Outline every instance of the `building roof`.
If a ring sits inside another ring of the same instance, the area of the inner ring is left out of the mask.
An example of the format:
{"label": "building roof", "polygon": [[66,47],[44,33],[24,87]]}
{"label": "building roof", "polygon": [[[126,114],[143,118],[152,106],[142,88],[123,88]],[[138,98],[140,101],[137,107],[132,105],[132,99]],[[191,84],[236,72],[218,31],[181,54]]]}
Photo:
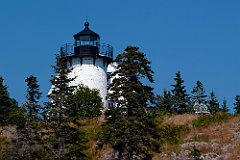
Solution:
{"label": "building roof", "polygon": [[85,26],[84,30],[81,31],[73,36],[75,38],[81,36],[88,35],[96,37],[100,37],[98,34],[89,29],[89,22],[85,22],[84,24]]}

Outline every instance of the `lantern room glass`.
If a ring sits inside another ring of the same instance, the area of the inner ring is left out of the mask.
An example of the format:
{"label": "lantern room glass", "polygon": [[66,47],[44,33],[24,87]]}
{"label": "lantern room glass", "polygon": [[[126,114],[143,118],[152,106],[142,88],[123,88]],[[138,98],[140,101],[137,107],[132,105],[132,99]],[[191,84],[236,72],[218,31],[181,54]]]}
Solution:
{"label": "lantern room glass", "polygon": [[98,47],[99,41],[98,37],[88,36],[79,36],[81,37],[77,37],[75,40],[75,47],[84,46],[93,46]]}

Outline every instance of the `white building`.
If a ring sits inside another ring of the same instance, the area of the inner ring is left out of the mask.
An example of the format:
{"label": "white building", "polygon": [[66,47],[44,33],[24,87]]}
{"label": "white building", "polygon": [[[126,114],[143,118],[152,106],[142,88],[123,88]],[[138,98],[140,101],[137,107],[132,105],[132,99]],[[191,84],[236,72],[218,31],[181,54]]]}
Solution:
{"label": "white building", "polygon": [[73,69],[69,76],[70,77],[77,77],[70,85],[74,86],[78,86],[79,84],[83,84],[87,86],[92,89],[94,88],[99,90],[101,96],[104,103],[105,110],[111,102],[106,100],[107,93],[107,89],[108,83],[112,80],[108,80],[108,75],[116,69],[115,65],[112,64],[113,56],[113,49],[111,45],[105,44],[100,44],[100,36],[96,33],[89,29],[89,23],[85,21],[85,28],[81,31],[73,36],[74,38],[74,44],[66,44],[61,47],[66,52],[70,59],[67,67],[72,67]]}

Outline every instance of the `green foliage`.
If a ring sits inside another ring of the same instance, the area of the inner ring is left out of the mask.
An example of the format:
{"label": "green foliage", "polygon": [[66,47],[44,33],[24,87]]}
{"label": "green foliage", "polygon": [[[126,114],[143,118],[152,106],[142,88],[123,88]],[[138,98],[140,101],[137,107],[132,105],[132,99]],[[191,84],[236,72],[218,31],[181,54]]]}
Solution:
{"label": "green foliage", "polygon": [[170,85],[174,88],[170,91],[172,91],[173,109],[173,112],[176,114],[181,114],[188,113],[192,112],[192,107],[188,104],[190,103],[189,98],[189,96],[186,92],[185,86],[183,86],[184,81],[181,77],[180,71],[179,70],[176,74],[176,77],[174,79],[176,82],[176,84],[172,85]]}
{"label": "green foliage", "polygon": [[56,76],[52,76],[52,78],[50,81],[52,85],[51,92],[48,96],[51,100],[51,101],[52,102],[47,105],[47,109],[49,110],[48,116],[49,114],[49,119],[56,122],[60,124],[64,119],[64,115],[66,111],[65,108],[69,105],[67,100],[68,96],[72,95],[73,92],[75,88],[74,86],[70,86],[70,83],[76,78],[74,77],[72,78],[68,77],[68,76],[71,71],[71,70],[67,65],[69,58],[63,50],[61,48],[60,53],[61,54],[56,54],[56,65],[51,67],[55,70]]}
{"label": "green foliage", "polygon": [[18,106],[16,99],[10,98],[9,93],[7,89],[7,86],[3,84],[4,79],[1,76],[0,78],[0,114],[0,125],[17,124],[18,124],[20,118],[20,121],[23,117],[21,110]]}
{"label": "green foliage", "polygon": [[240,95],[236,95],[235,100],[234,106],[235,112],[235,114],[240,114]]}
{"label": "green foliage", "polygon": [[116,107],[111,107],[105,112],[106,117],[106,121],[103,125],[105,133],[101,140],[100,146],[104,144],[109,144],[113,149],[113,159],[151,159],[152,155],[150,154],[150,150],[154,150],[156,151],[158,147],[156,141],[157,135],[155,122],[154,120],[155,114],[146,111],[149,105],[149,103],[153,102],[154,96],[151,87],[143,85],[141,81],[143,78],[153,83],[153,78],[152,76],[153,72],[149,66],[150,62],[145,58],[145,54],[138,51],[139,47],[128,46],[123,53],[118,55],[115,60],[118,64],[117,70],[112,73],[111,77],[117,77],[119,78],[114,78],[112,82],[109,86],[110,92],[108,98],[115,101],[117,105]]}
{"label": "green foliage", "polygon": [[190,155],[193,159],[194,157],[194,160],[203,160],[199,157],[201,157],[201,151],[198,149],[197,148],[194,144],[193,149],[190,153]]}
{"label": "green foliage", "polygon": [[86,130],[88,139],[95,140],[97,141],[103,137],[105,132],[103,126],[101,126],[98,122],[96,126],[96,123],[95,125],[89,124],[87,129]]}
{"label": "green foliage", "polygon": [[221,113],[223,112],[219,112],[219,113],[212,115],[202,115],[197,118],[199,119],[193,120],[193,126],[196,127],[207,127],[212,124],[219,123],[225,121],[231,117],[231,115],[225,112]]}
{"label": "green foliage", "polygon": [[220,111],[218,99],[217,101],[214,91],[213,90],[210,94],[210,100],[208,102],[208,108],[211,114],[215,114]]}
{"label": "green foliage", "polygon": [[54,70],[57,75],[52,77],[51,82],[52,84],[51,93],[49,97],[52,101],[46,105],[48,111],[46,115],[48,115],[47,122],[42,129],[45,132],[42,132],[45,138],[43,143],[45,150],[47,156],[52,157],[52,159],[84,159],[88,156],[82,152],[86,149],[85,144],[87,141],[86,137],[86,133],[82,127],[83,125],[77,120],[78,112],[74,113],[78,108],[73,108],[77,102],[75,102],[68,99],[78,100],[71,97],[73,96],[73,92],[76,87],[69,85],[75,78],[68,77],[70,72],[71,72],[71,68],[68,68],[67,65],[69,58],[61,49],[59,54],[56,55],[56,65],[52,66]]}
{"label": "green foliage", "polygon": [[167,124],[168,125],[161,126],[158,130],[160,137],[160,141],[163,143],[178,144],[181,140],[181,136],[184,132],[185,133],[189,132],[190,129],[185,125],[181,125]]}
{"label": "green foliage", "polygon": [[12,112],[12,116],[19,117],[18,122],[17,130],[16,134],[9,143],[8,147],[7,145],[8,154],[6,154],[6,158],[9,159],[32,159],[34,156],[35,158],[39,156],[39,154],[43,148],[39,144],[40,136],[37,134],[39,130],[38,129],[39,124],[40,120],[39,111],[41,107],[36,103],[38,103],[38,99],[41,97],[41,93],[39,91],[39,85],[37,84],[37,80],[35,76],[30,76],[24,81],[27,82],[28,87],[26,96],[27,100],[23,107],[19,108],[18,111]]}
{"label": "green foliage", "polygon": [[30,118],[30,122],[37,121],[41,120],[40,113],[39,113],[42,108],[38,103],[38,101],[41,97],[41,93],[42,94],[39,90],[39,85],[36,83],[38,82],[36,77],[32,75],[31,75],[25,79],[25,81],[27,84],[27,92],[26,96],[27,100],[25,104],[24,105]]}
{"label": "green foliage", "polygon": [[228,108],[226,99],[224,99],[222,103],[222,106],[221,111],[224,112],[229,112],[229,108]]}
{"label": "green foliage", "polygon": [[68,97],[68,103],[69,105],[66,111],[67,113],[74,121],[81,118],[92,118],[100,116],[102,112],[100,111],[103,110],[103,104],[102,99],[100,96],[99,91],[95,89],[91,89],[86,86],[80,84],[74,93],[74,94]]}
{"label": "green foliage", "polygon": [[163,96],[161,96],[157,95],[156,100],[156,106],[155,108],[157,113],[161,115],[163,114],[163,115],[167,113],[174,113],[172,106],[172,97],[170,91],[168,91],[165,89],[164,88]]}
{"label": "green foliage", "polygon": [[15,125],[13,124],[17,125],[18,128],[22,128],[25,124],[28,119],[28,116],[26,116],[26,113],[24,108],[20,107],[18,108],[17,109],[17,110],[12,111],[8,114],[8,118],[10,119],[8,122],[8,124],[12,124]]}
{"label": "green foliage", "polygon": [[88,157],[83,153],[83,150],[86,150],[86,146],[84,145],[87,141],[85,132],[81,127],[82,124],[78,122],[74,124],[70,122],[68,123],[61,123],[58,127],[54,128],[53,127],[49,128],[45,128],[45,132],[43,134],[45,134],[43,141],[43,145],[46,153],[46,157],[50,159],[73,159],[77,160],[78,159],[84,160]]}
{"label": "green foliage", "polygon": [[197,81],[196,84],[197,85],[193,88],[192,92],[193,96],[192,97],[193,103],[200,103],[198,104],[202,103],[205,103],[205,97],[206,99],[207,95],[205,95],[205,90],[201,81]]}

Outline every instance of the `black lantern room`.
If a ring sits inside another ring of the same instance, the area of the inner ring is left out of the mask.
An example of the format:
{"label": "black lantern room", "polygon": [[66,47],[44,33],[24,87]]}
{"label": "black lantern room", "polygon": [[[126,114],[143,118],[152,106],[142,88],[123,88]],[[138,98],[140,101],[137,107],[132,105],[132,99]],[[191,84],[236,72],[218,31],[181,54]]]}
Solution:
{"label": "black lantern room", "polygon": [[83,57],[94,57],[94,64],[96,58],[102,58],[108,63],[110,63],[112,61],[113,57],[113,48],[111,45],[103,43],[104,44],[100,44],[100,36],[96,33],[89,29],[89,23],[87,22],[84,23],[85,28],[81,31],[73,36],[74,38],[74,44],[68,43],[64,44],[61,48],[70,58],[79,57],[81,58],[81,62]]}
{"label": "black lantern room", "polygon": [[100,36],[96,33],[89,29],[89,23],[87,22],[85,22],[85,29],[78,33],[73,36],[75,41],[74,46],[74,55],[78,56],[82,56],[86,55],[91,56],[89,55],[96,56],[97,56],[99,52],[99,46]]}

